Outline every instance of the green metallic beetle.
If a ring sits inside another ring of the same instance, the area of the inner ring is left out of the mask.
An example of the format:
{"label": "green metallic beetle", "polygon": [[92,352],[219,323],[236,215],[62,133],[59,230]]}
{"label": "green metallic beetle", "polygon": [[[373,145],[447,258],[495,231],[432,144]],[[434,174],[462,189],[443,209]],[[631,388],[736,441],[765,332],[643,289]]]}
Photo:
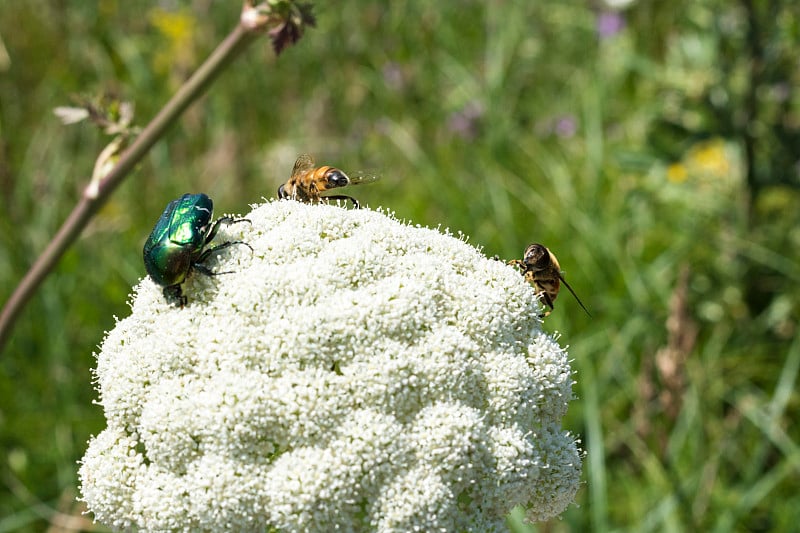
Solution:
{"label": "green metallic beetle", "polygon": [[166,299],[175,298],[184,306],[188,299],[182,294],[181,285],[191,270],[196,270],[206,275],[212,276],[231,272],[213,272],[203,264],[211,254],[235,244],[243,244],[251,248],[249,244],[242,241],[229,241],[210,247],[206,247],[217,233],[221,224],[230,224],[250,221],[246,219],[234,219],[230,217],[222,217],[211,224],[213,209],[213,202],[206,194],[185,194],[180,198],[170,202],[161,215],[144,245],[143,252],[144,264],[148,273],[155,282],[164,287],[163,292]]}

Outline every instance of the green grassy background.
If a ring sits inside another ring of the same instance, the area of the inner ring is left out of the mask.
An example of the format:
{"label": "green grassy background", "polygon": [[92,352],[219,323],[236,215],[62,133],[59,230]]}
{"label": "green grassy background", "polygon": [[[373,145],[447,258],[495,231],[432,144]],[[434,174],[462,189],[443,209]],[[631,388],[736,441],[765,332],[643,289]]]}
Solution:
{"label": "green grassy background", "polygon": [[[515,516],[509,524],[516,531],[793,531],[800,522],[800,402],[796,393],[800,354],[797,326],[800,297],[800,106],[798,52],[800,9],[792,0],[633,2],[614,20],[600,1],[401,1],[316,3],[318,26],[276,60],[265,39],[250,48],[149,154],[64,257],[21,316],[0,361],[0,532],[88,527],[76,505],[76,462],[104,423],[91,382],[92,353],[117,316],[126,316],[129,289],[144,275],[140,247],[166,202],[185,192],[207,192],[219,213],[247,211],[247,204],[273,195],[301,151],[348,171],[371,169],[383,175],[381,181],[352,191],[364,204],[389,207],[401,219],[463,232],[489,255],[517,258],[528,243],[538,240],[556,251],[567,278],[593,314],[589,319],[565,291],[544,328],[560,333],[574,360],[576,398],[564,424],[580,437],[587,452],[578,500],[560,519],[528,528]],[[53,107],[70,104],[70,95],[113,91],[136,104],[137,123],[143,126],[238,20],[239,2],[118,2],[80,3],[0,0],[0,300],[4,301],[73,207],[107,138],[87,125],[64,127],[52,114]]]}

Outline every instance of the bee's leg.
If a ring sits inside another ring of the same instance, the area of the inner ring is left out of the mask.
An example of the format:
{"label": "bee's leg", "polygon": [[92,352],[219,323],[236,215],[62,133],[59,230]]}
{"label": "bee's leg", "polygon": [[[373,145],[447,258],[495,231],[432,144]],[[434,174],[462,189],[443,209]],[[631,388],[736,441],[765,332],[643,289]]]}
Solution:
{"label": "bee's leg", "polygon": [[548,316],[554,308],[553,302],[550,296],[547,292],[542,290],[542,291],[537,293],[540,299],[546,306],[551,309],[547,311],[541,316],[544,317]]}
{"label": "bee's leg", "polygon": [[342,195],[333,195],[329,196],[326,196],[322,198],[327,201],[332,200],[344,200],[342,201],[350,200],[352,203],[355,209],[359,209],[360,205],[358,201],[354,198],[350,196]]}
{"label": "bee's leg", "polygon": [[545,291],[537,281],[535,277],[535,273],[530,270],[524,270],[522,273],[524,280],[533,286],[536,294],[539,295]]}

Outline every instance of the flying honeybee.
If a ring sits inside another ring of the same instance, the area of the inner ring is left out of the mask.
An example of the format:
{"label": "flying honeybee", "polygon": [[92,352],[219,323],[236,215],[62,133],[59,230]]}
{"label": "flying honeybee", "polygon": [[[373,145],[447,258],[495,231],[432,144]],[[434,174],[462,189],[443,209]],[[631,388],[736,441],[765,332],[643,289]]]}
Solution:
{"label": "flying honeybee", "polygon": [[307,154],[302,154],[296,160],[291,176],[288,181],[280,186],[278,190],[278,198],[290,198],[309,203],[318,203],[324,200],[350,200],[356,209],[361,206],[355,198],[345,195],[337,195],[321,196],[322,192],[330,189],[353,185],[376,179],[375,176],[355,176],[351,178],[339,169],[329,166],[316,167],[313,158]]}
{"label": "flying honeybee", "polygon": [[[557,258],[550,250],[541,244],[533,243],[526,248],[522,260],[512,260],[507,263],[519,268],[527,281],[533,285],[536,293],[543,302],[550,310],[554,309],[553,302],[557,297],[562,283],[566,286],[586,313],[591,317],[591,315],[573,290],[563,277]],[[546,311],[543,316],[548,316],[551,311]]]}

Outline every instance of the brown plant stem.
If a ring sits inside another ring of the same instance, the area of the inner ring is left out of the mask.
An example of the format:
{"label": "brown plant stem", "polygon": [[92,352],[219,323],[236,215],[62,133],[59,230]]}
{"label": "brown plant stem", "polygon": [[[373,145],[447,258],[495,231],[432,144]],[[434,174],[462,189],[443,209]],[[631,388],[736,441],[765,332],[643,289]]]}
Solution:
{"label": "brown plant stem", "polygon": [[77,205],[13,292],[0,313],[0,353],[9,337],[11,330],[22,309],[68,248],[77,238],[93,216],[97,213],[111,193],[143,158],[164,133],[192,103],[200,97],[215,79],[257,36],[254,30],[238,24],[233,30],[151,121],[120,158],[116,166],[97,184],[89,184]]}

